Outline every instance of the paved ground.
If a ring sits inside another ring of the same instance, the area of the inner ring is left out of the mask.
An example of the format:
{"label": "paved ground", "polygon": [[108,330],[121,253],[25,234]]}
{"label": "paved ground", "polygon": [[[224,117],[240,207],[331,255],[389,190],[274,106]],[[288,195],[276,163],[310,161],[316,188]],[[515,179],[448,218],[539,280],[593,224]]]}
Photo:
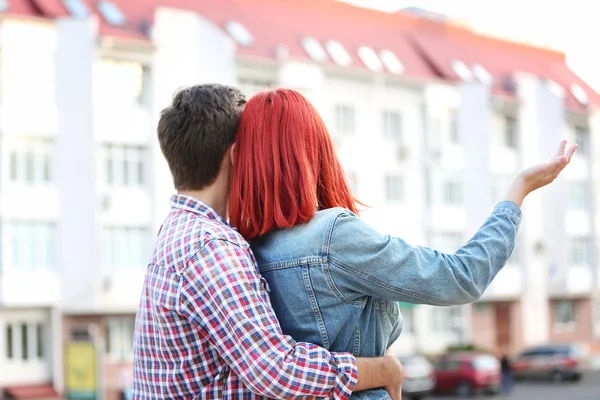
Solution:
{"label": "paved ground", "polygon": [[[564,399],[573,400],[600,400],[600,372],[594,372],[588,374],[580,383],[568,383],[557,385],[546,382],[536,382],[520,383],[516,385],[514,393],[507,399],[512,400],[560,400]],[[445,400],[456,399],[451,397],[433,397],[432,400]],[[495,397],[481,397],[481,399],[496,399],[501,400],[501,396]]]}

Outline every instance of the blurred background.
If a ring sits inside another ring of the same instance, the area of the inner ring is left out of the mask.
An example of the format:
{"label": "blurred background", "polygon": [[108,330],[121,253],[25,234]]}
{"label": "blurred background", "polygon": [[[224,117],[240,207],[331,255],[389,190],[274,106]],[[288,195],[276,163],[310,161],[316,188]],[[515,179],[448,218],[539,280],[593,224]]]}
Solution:
{"label": "blurred background", "polygon": [[600,34],[593,2],[579,0],[549,2],[485,1],[183,0],[0,0],[0,399],[120,399],[130,385],[134,321],[152,241],[166,213],[173,184],[154,135],[158,115],[178,87],[204,82],[220,82],[238,86],[249,96],[264,88],[282,86],[299,90],[313,102],[326,121],[356,197],[370,206],[362,216],[382,232],[400,236],[409,242],[453,252],[475,232],[521,168],[549,159],[562,137],[581,146],[569,167],[553,185],[527,198],[516,251],[481,300],[470,306],[445,308],[401,304],[405,329],[393,348],[406,364],[406,396],[421,397],[434,390],[457,394],[499,389],[498,357],[509,356],[517,377],[542,379],[518,384],[513,398],[599,399],[600,375],[593,370],[600,366],[600,279],[598,264],[598,182],[597,143],[600,65],[590,40]]}

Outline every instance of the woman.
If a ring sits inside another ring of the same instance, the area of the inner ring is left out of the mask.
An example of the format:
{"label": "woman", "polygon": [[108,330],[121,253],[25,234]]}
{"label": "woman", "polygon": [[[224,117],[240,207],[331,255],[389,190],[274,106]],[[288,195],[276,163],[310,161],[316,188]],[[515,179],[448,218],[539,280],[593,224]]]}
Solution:
{"label": "woman", "polygon": [[[520,206],[526,194],[553,181],[567,164],[576,147],[571,147],[565,156],[565,141],[552,161],[523,171],[516,179],[506,195],[474,237],[455,254],[444,254],[428,248],[409,245],[399,238],[382,235],[359,218],[356,206],[324,123],[317,112],[303,96],[293,90],[275,89],[258,94],[248,101],[241,119],[233,159],[234,167],[230,200],[230,221],[251,244],[261,272],[270,287],[272,302],[284,332],[297,340],[311,342],[334,351],[350,352],[358,356],[381,356],[400,334],[402,323],[398,301],[443,306],[469,303],[479,298],[512,253],[521,216]],[[374,399],[389,398],[384,389],[356,395]]]}

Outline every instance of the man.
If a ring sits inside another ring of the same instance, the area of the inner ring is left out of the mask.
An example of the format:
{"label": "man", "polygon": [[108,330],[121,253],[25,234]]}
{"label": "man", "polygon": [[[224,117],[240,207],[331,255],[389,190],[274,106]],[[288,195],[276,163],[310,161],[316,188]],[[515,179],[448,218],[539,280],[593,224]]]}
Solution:
{"label": "man", "polygon": [[137,315],[134,354],[133,399],[246,399],[303,397],[348,398],[352,392],[386,386],[393,399],[400,398],[401,370],[399,362],[393,357],[362,359],[343,353],[332,353],[313,344],[295,342],[288,336],[283,335],[270,303],[267,284],[260,276],[248,243],[222,219],[226,214],[231,172],[231,150],[245,99],[239,90],[222,85],[210,84],[186,88],[176,94],[171,105],[162,112],[158,127],[158,136],[161,148],[170,168],[178,194],[171,198],[172,209],[160,230],[147,272],[139,311]]}

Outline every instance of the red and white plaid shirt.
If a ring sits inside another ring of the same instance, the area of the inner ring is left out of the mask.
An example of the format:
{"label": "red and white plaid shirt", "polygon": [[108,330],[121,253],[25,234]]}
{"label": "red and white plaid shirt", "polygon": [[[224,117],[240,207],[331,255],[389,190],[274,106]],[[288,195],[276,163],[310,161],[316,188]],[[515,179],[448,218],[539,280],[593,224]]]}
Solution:
{"label": "red and white plaid shirt", "polygon": [[247,399],[309,397],[344,399],[349,397],[357,381],[356,359],[351,354],[330,352],[313,344],[297,343],[290,337],[283,335],[269,300],[267,283],[260,275],[249,246],[242,237],[208,206],[191,197],[176,195],[171,198],[172,209],[160,231],[146,276],[135,332],[132,399]]}

